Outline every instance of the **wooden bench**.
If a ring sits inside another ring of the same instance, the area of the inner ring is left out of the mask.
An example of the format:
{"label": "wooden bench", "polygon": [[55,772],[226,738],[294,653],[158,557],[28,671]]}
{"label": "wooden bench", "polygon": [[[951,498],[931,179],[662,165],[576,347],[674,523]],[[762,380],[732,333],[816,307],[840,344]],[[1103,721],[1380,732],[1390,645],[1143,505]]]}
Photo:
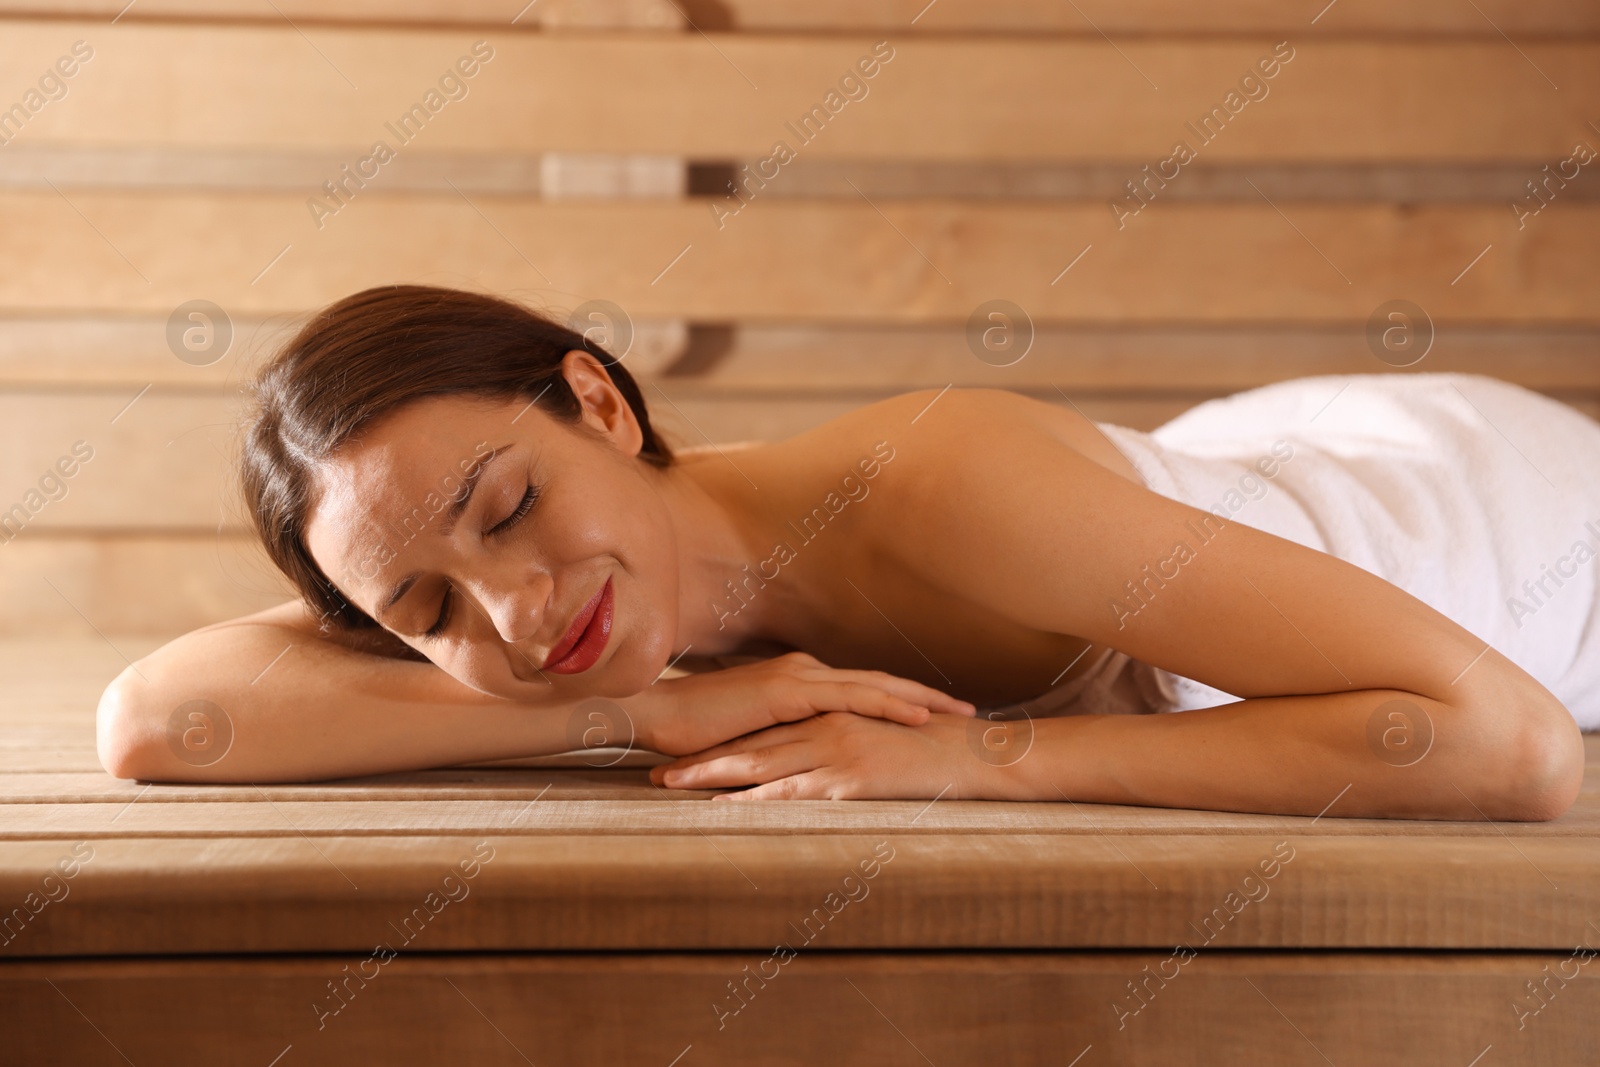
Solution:
{"label": "wooden bench", "polygon": [[[1600,1043],[1590,947],[1600,944],[1594,783],[1565,818],[1541,825],[1345,821],[1277,818],[1062,804],[707,805],[650,787],[640,752],[598,768],[593,754],[339,783],[198,788],[112,781],[93,756],[93,702],[125,660],[186,629],[280,602],[287,590],[253,545],[231,481],[232,432],[246,375],[308,310],[366,286],[399,280],[471,287],[519,297],[562,317],[603,300],[623,316],[584,321],[633,339],[627,357],[668,436],[683,445],[788,436],[882,395],[944,385],[1008,388],[1145,430],[1208,398],[1308,373],[1493,373],[1600,416],[1599,180],[1574,148],[1600,148],[1600,10],[1585,1],[1116,1],[838,0],[0,0],[0,512],[22,503],[21,535],[0,534],[0,891],[14,909],[80,841],[94,853],[0,948],[0,1060],[34,1063],[596,1062],[1215,1063],[1576,1063]],[[480,841],[492,848],[458,901],[415,915]],[[94,451],[57,494],[28,496],[79,442]],[[1409,302],[1400,350],[1378,341],[1392,301]],[[410,917],[417,932],[392,961],[370,958]],[[853,869],[864,896],[831,913],[827,898]],[[1251,870],[1268,895],[1228,910]],[[792,960],[773,961],[775,944],[814,931]],[[881,841],[895,858],[860,880]],[[1295,857],[1261,882],[1281,842]]]}
{"label": "wooden bench", "polygon": [[1600,982],[1590,957],[1600,943],[1600,737],[1588,737],[1590,780],[1573,810],[1550,824],[1341,820],[1336,799],[1319,819],[1086,805],[941,801],[718,804],[651,786],[643,770],[655,757],[617,749],[504,765],[301,785],[149,785],[108,779],[94,757],[92,709],[99,681],[122,663],[117,651],[97,639],[0,646],[0,906],[38,908],[25,921],[0,915],[0,1018],[12,1063],[286,1064],[485,1062],[1032,1064],[1235,1063],[1578,1064],[1596,1048]]}

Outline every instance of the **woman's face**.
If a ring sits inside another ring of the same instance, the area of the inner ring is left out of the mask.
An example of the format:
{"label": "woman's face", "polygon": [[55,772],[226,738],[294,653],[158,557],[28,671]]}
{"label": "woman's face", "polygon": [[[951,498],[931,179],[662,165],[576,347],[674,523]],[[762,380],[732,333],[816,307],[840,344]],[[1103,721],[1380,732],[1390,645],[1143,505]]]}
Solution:
{"label": "woman's face", "polygon": [[[382,419],[318,468],[306,537],[308,551],[345,598],[461,682],[480,691],[513,699],[548,698],[552,694],[619,696],[635,693],[655,679],[668,661],[677,626],[678,556],[672,520],[653,479],[660,474],[637,458],[643,436],[631,410],[592,355],[575,350],[564,359],[563,373],[583,407],[582,426],[561,422],[523,399],[504,401],[460,395],[417,400]],[[604,611],[597,607],[575,659],[562,657],[550,671],[553,654],[572,644],[574,626],[610,582],[611,631],[593,664],[583,668],[603,628]]]}

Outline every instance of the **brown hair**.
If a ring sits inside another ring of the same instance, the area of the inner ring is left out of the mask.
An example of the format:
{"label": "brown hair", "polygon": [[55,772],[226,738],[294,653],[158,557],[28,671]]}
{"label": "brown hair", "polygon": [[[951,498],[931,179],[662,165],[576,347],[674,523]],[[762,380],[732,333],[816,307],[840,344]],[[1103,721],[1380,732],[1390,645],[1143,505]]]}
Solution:
{"label": "brown hair", "polygon": [[654,433],[640,390],[629,372],[603,348],[587,337],[513,301],[461,290],[415,285],[391,285],[367,289],[323,308],[258,372],[252,386],[253,410],[246,424],[241,461],[243,497],[268,555],[319,615],[349,628],[372,628],[379,624],[345,600],[309,554],[304,539],[315,466],[378,419],[419,398],[460,394],[496,399],[527,398],[556,419],[577,424],[582,408],[561,373],[562,358],[571,350],[587,350],[597,358],[634,413],[644,435],[640,459],[662,469],[674,462],[670,447]]}

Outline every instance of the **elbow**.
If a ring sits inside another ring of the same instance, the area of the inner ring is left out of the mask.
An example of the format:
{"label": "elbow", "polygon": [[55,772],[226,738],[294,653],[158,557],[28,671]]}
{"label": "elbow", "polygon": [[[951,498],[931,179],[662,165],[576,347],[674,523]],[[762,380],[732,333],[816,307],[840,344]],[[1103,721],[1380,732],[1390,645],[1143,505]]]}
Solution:
{"label": "elbow", "polygon": [[160,756],[164,725],[154,717],[149,683],[140,677],[136,665],[126,669],[111,682],[102,693],[96,712],[96,744],[98,757],[107,774],[120,779],[159,780],[163,774]]}
{"label": "elbow", "polygon": [[134,779],[140,777],[142,736],[136,709],[135,679],[131,666],[106,686],[98,704],[96,714],[96,743],[98,757],[107,774],[120,779]]}
{"label": "elbow", "polygon": [[1484,804],[1484,813],[1491,819],[1506,821],[1550,821],[1567,812],[1580,794],[1585,768],[1585,748],[1582,734],[1567,708],[1553,699],[1536,713],[1521,715],[1507,745],[1494,754],[1501,773],[1492,805]]}
{"label": "elbow", "polygon": [[1585,745],[1575,720],[1562,708],[1561,721],[1553,723],[1536,738],[1529,739],[1523,758],[1524,785],[1522,803],[1516,817],[1524,821],[1547,821],[1557,818],[1569,810],[1581,791],[1585,768]]}

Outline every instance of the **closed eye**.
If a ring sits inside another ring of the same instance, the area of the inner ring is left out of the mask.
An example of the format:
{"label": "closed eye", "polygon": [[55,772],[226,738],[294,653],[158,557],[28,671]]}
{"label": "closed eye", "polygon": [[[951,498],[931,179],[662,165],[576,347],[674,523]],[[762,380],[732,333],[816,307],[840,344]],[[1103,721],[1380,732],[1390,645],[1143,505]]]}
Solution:
{"label": "closed eye", "polygon": [[516,508],[508,517],[486,531],[485,536],[492,536],[502,533],[516,525],[531,509],[539,498],[540,490],[539,486],[529,485],[523,497]]}
{"label": "closed eye", "polygon": [[425,638],[435,639],[441,636],[450,619],[451,593],[448,585],[441,599],[439,614],[435,623],[421,635]]}
{"label": "closed eye", "polygon": [[[485,535],[490,536],[505,532],[516,525],[533,507],[540,495],[540,486],[529,485],[522,499],[512,513],[487,531]],[[442,635],[450,620],[451,590],[447,587],[440,604],[439,614],[434,624],[420,636],[429,639],[437,639]]]}

